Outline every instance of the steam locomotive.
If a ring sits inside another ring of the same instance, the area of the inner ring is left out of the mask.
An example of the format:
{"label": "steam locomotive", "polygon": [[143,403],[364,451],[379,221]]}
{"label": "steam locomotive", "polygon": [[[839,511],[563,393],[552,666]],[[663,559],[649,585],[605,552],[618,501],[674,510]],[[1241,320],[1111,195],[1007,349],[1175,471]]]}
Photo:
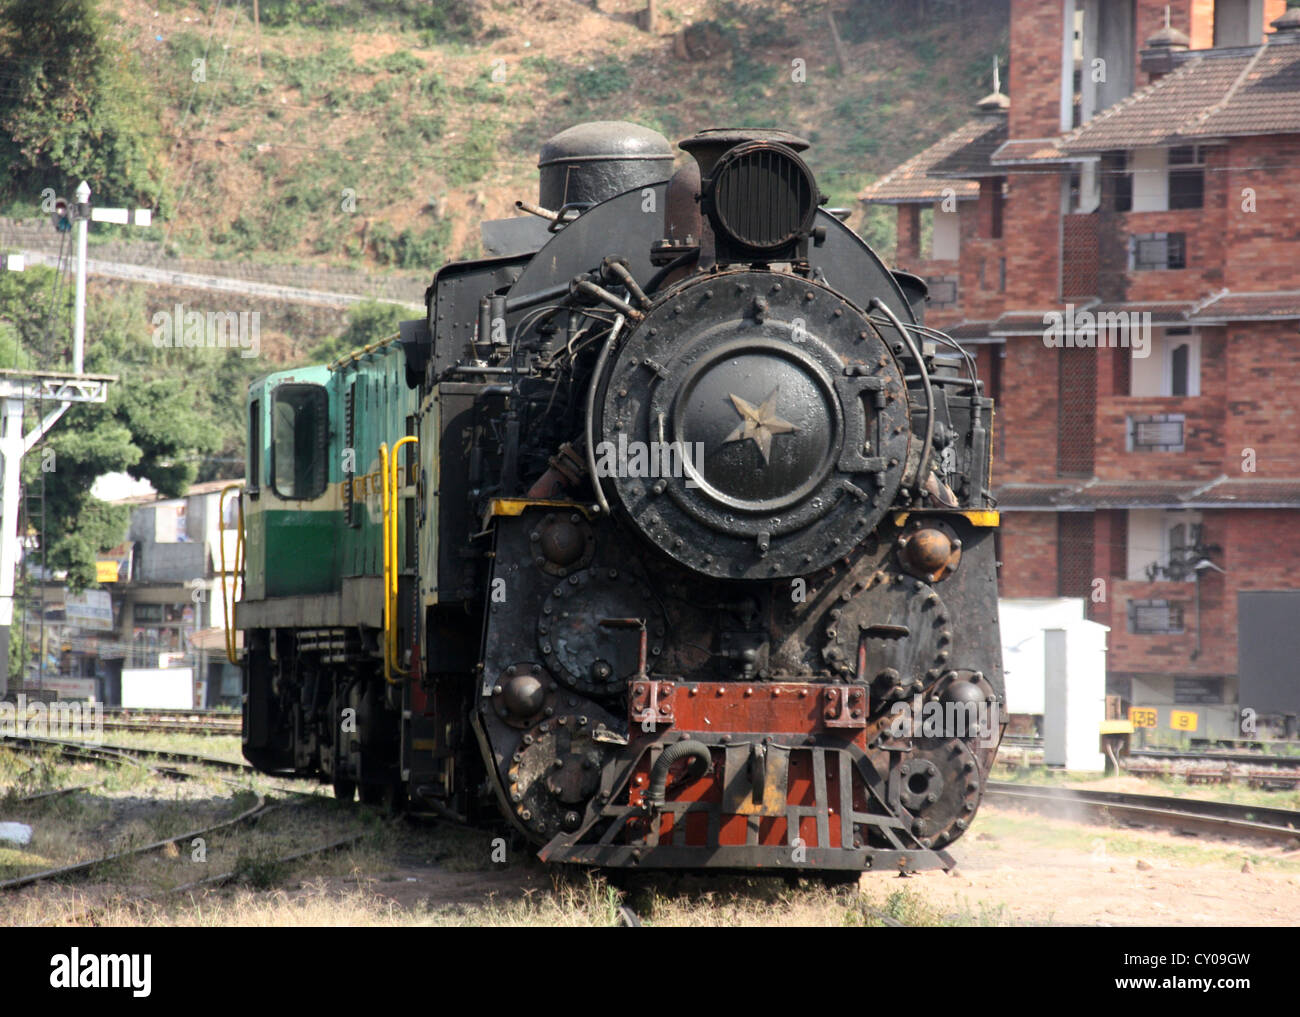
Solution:
{"label": "steam locomotive", "polygon": [[798,137],[773,129],[708,129],[681,143],[683,166],[663,136],[633,124],[600,121],[564,130],[541,150],[539,202],[519,201],[522,216],[482,224],[487,257],[442,266],[426,292],[427,316],[331,364],[275,372],[249,387],[247,482],[241,496],[245,580],[235,619],[243,635],[243,754],[262,771],[329,780],[337,794],[474,823],[508,821],[545,861],[612,868],[759,870],[834,874],[952,866],[946,849],[972,822],[1001,733],[1002,684],[989,464],[993,408],[966,350],[921,322],[924,281],[889,269],[825,204]]}

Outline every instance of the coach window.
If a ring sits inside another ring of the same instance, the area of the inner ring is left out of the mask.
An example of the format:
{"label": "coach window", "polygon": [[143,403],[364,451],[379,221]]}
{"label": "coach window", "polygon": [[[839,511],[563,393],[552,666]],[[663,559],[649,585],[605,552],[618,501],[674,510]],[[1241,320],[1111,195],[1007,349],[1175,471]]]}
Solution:
{"label": "coach window", "polygon": [[256,497],[259,492],[262,480],[261,469],[261,399],[255,399],[250,402],[249,425],[249,445],[247,490],[250,496]]}
{"label": "coach window", "polygon": [[287,384],[276,388],[273,403],[271,465],[273,489],[279,497],[287,499],[313,499],[323,494],[327,485],[328,404],[326,391],[322,386],[303,384]]}

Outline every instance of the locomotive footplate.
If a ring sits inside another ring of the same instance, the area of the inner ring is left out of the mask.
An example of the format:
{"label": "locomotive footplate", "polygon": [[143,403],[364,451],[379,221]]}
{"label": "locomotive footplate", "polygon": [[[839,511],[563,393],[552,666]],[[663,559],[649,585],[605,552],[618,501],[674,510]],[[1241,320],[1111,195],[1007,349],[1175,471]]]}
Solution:
{"label": "locomotive footplate", "polygon": [[589,800],[581,825],[552,837],[539,854],[543,860],[609,867],[766,869],[790,872],[828,870],[834,871],[949,869],[956,865],[950,854],[924,846],[913,831],[913,817],[889,809],[889,753],[867,745],[869,694],[867,685],[794,682],[691,682],[638,679],[628,683],[630,745],[602,773],[600,791]]}

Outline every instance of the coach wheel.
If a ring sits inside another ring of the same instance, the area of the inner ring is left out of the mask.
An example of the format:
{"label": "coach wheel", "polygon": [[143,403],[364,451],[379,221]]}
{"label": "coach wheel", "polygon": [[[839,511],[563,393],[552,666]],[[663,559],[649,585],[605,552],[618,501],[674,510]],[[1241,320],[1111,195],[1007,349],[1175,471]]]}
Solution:
{"label": "coach wheel", "polygon": [[399,815],[405,812],[409,804],[409,798],[405,784],[398,780],[394,780],[383,786],[382,803],[386,812],[393,816]]}
{"label": "coach wheel", "polygon": [[340,778],[336,777],[333,781],[333,787],[335,796],[337,800],[347,802],[352,802],[356,796],[357,788],[356,782],[348,779]]}

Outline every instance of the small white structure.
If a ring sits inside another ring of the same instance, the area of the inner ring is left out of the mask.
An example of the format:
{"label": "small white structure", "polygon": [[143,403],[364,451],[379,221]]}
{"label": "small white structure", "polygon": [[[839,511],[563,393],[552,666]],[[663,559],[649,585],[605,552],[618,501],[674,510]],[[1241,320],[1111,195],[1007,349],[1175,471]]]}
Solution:
{"label": "small white structure", "polygon": [[1050,766],[1061,766],[1067,769],[1099,772],[1105,769],[1105,758],[1100,749],[1100,726],[1105,717],[1105,635],[1108,627],[1092,622],[1084,621],[1069,628],[1047,630],[1044,634],[1045,662],[1044,762]]}
{"label": "small white structure", "polygon": [[1043,715],[1045,763],[1074,770],[1103,771],[1105,758],[1099,747],[1100,723],[1105,719],[1106,627],[1084,617],[1084,601],[1079,598],[1001,599],[999,609],[1008,713]]}
{"label": "small white structure", "polygon": [[150,669],[123,668],[121,675],[121,705],[125,707],[149,709],[195,709],[193,671],[189,668],[164,668]]}

